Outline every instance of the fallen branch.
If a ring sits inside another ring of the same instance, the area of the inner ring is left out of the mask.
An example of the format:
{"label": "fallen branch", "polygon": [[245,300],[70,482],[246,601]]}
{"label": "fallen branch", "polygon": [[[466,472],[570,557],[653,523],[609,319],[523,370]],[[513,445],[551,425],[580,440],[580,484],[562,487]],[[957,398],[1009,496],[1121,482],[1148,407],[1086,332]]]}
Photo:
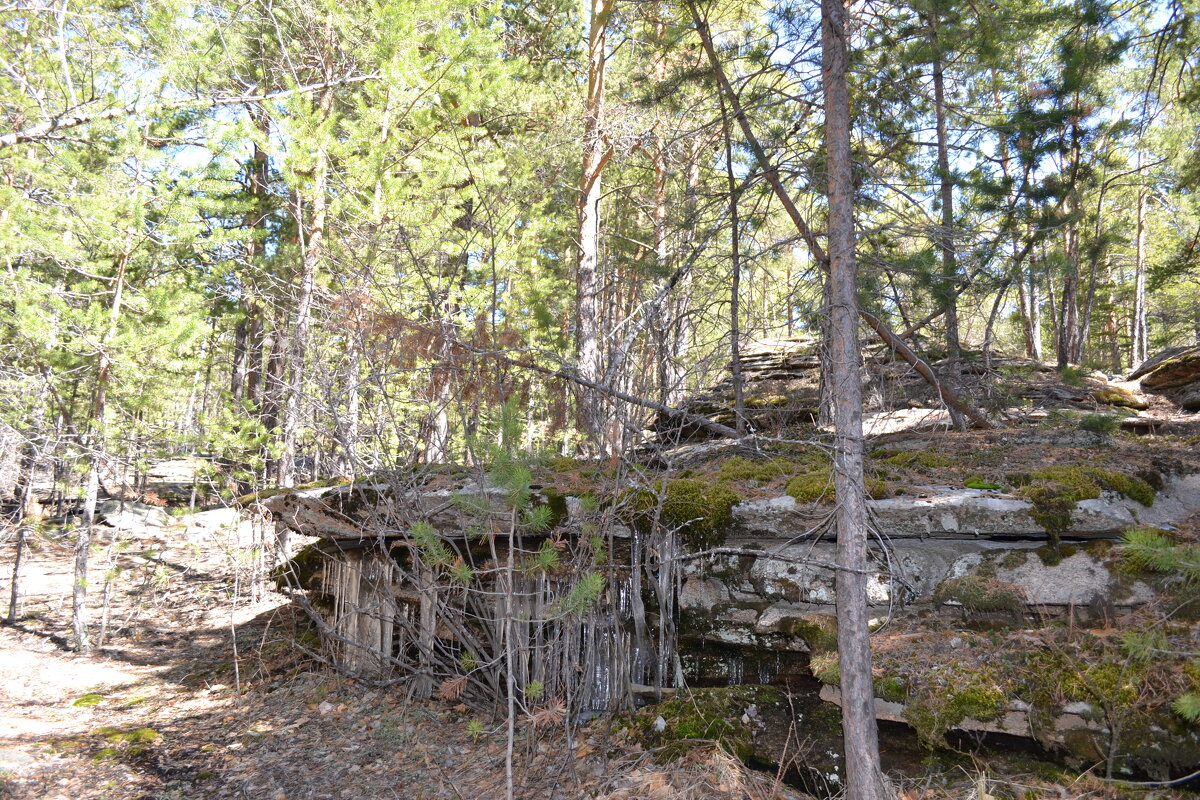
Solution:
{"label": "fallen branch", "polygon": [[982,429],[991,429],[996,427],[981,411],[965,403],[941,383],[930,365],[922,359],[881,320],[865,310],[860,309],[860,315],[888,346],[915,369],[937,392],[940,398],[946,405],[965,416]]}

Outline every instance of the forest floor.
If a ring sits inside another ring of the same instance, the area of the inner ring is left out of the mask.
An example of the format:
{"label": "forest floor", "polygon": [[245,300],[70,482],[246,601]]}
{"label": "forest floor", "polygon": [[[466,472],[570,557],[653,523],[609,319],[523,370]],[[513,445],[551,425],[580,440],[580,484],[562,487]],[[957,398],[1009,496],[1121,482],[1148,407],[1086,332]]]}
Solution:
{"label": "forest floor", "polygon": [[[407,703],[402,688],[371,688],[336,677],[297,646],[309,633],[284,597],[267,588],[250,598],[243,587],[247,550],[231,530],[201,533],[181,525],[125,531],[110,551],[111,528],[93,548],[93,638],[100,633],[105,576],[109,577],[106,635],[89,658],[69,650],[71,573],[70,538],[44,533],[34,538],[22,572],[23,614],[16,625],[0,627],[0,798],[139,800],[178,798],[254,798],[258,799],[375,798],[461,800],[505,797],[505,741],[503,719],[474,715],[464,706],[440,701]],[[538,729],[529,721],[519,725],[514,760],[514,795],[519,798],[799,798],[769,775],[748,772],[718,748],[698,748],[690,757],[666,767],[599,721],[578,728],[570,748],[561,725]],[[4,564],[11,564],[15,544],[9,539],[0,550]],[[0,587],[8,598],[8,574]]]}

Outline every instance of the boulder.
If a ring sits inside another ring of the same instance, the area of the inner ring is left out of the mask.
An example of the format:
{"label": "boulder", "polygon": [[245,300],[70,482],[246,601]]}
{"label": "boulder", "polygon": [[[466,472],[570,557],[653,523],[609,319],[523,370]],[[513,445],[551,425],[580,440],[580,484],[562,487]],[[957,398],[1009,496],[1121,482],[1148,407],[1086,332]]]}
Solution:
{"label": "boulder", "polygon": [[159,528],[166,526],[172,519],[163,508],[132,501],[124,501],[112,499],[98,502],[96,509],[96,519],[111,527],[121,530],[131,530],[148,527]]}
{"label": "boulder", "polygon": [[[1025,549],[999,550],[964,556],[951,567],[946,580],[962,582],[963,578],[973,578],[983,581],[995,581],[996,585],[1012,587],[1030,607],[1107,606],[1135,606],[1144,604],[1156,598],[1154,590],[1143,582],[1117,580],[1104,556],[1064,546],[1061,552]],[[949,592],[950,600],[956,600]]]}
{"label": "boulder", "polygon": [[[943,488],[928,487],[923,496],[907,496],[868,501],[879,531],[892,539],[937,537],[942,538],[973,539],[990,537],[1007,538],[1042,538],[1046,531],[1031,517],[1032,503],[1020,497],[991,490]],[[1150,508],[1114,492],[1105,492],[1102,497],[1080,501],[1072,513],[1068,536],[1091,537],[1118,537],[1132,526],[1176,524],[1184,519],[1198,501],[1194,499],[1200,487],[1200,476],[1185,476],[1167,482]],[[733,507],[734,522],[743,533],[759,536],[789,538],[818,526],[829,513],[829,507],[800,504],[790,495],[743,501]]]}
{"label": "boulder", "polygon": [[[764,603],[780,604],[775,613],[804,606],[806,615],[815,608],[832,606],[835,601],[835,577],[831,568],[836,558],[836,546],[831,543],[770,544],[757,540],[728,541],[728,546],[742,550],[742,554],[714,556],[710,562],[689,561],[684,569],[687,576],[679,602],[691,609],[710,609],[727,602],[757,607]],[[872,549],[872,559],[877,571],[868,578],[868,600],[872,605],[885,606],[899,602],[929,602],[938,586],[962,557],[1004,547],[1000,544],[972,541],[896,541],[887,553],[877,548]],[[756,620],[760,632],[776,625],[772,618]]]}
{"label": "boulder", "polygon": [[1178,401],[1181,407],[1185,410],[1191,412],[1200,411],[1200,379],[1183,387],[1180,391]]}
{"label": "boulder", "polygon": [[1200,381],[1200,346],[1191,346],[1170,349],[1158,354],[1145,362],[1129,375],[1130,380],[1140,378],[1143,387],[1157,390],[1181,387]]}
{"label": "boulder", "polygon": [[197,532],[214,531],[224,529],[231,530],[237,528],[242,519],[242,511],[237,508],[219,508],[196,513],[189,516],[184,520],[188,526],[188,533]]}
{"label": "boulder", "polygon": [[1127,388],[1113,384],[1108,384],[1092,391],[1091,396],[1096,401],[1107,405],[1128,408],[1138,410],[1146,410],[1149,406],[1149,401],[1143,396],[1139,395]]}

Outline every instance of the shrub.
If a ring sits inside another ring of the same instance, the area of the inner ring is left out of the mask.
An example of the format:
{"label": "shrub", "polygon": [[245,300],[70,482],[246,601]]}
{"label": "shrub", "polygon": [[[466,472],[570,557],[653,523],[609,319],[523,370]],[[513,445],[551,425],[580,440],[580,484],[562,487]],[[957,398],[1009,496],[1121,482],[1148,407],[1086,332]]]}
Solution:
{"label": "shrub", "polygon": [[1081,430],[1102,434],[1111,434],[1117,431],[1120,426],[1120,420],[1117,416],[1106,414],[1089,414],[1082,417],[1079,422],[1079,426]]}
{"label": "shrub", "polygon": [[1072,366],[1068,366],[1063,368],[1059,371],[1059,375],[1062,382],[1066,385],[1074,387],[1081,387],[1088,371],[1082,367]]}

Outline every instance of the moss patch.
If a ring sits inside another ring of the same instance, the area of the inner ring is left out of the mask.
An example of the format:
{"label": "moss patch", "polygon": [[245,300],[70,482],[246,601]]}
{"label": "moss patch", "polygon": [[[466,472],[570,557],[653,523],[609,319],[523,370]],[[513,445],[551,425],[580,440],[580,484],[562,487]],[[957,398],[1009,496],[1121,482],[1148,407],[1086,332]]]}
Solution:
{"label": "moss patch", "polygon": [[806,618],[791,618],[784,621],[780,624],[780,632],[786,635],[801,638],[808,645],[810,652],[814,654],[835,651],[837,647],[836,619],[826,615],[818,615],[814,614]]}
{"label": "moss patch", "polygon": [[720,476],[722,480],[732,481],[743,480],[753,480],[765,482],[787,475],[795,473],[801,466],[797,461],[777,457],[763,460],[754,460],[738,456],[734,456],[724,461],[720,468]]}
{"label": "moss patch", "polygon": [[872,454],[872,460],[893,466],[904,467],[923,467],[929,469],[945,468],[953,466],[957,463],[955,459],[942,453],[927,451],[918,451],[888,450],[878,450]]}
{"label": "moss patch", "polygon": [[965,683],[936,692],[928,692],[911,701],[905,710],[905,719],[916,732],[922,743],[931,749],[945,744],[943,738],[946,732],[968,719],[986,722],[997,720],[1007,709],[1008,701],[1004,692],[984,675],[977,673],[967,673],[962,676],[966,679]]}
{"label": "moss patch", "polygon": [[[793,476],[784,491],[800,503],[831,503],[837,501],[831,468],[826,467]],[[865,478],[866,494],[873,499],[881,499],[888,496],[891,488],[886,481],[869,476]]]}
{"label": "moss patch", "polygon": [[836,499],[832,476],[828,468],[796,475],[790,479],[786,487],[785,492],[799,503],[832,502]]}
{"label": "moss patch", "polygon": [[289,488],[283,488],[267,489],[240,496],[230,502],[234,507],[245,507],[257,502],[274,497],[291,493],[321,488],[349,485],[354,482],[350,478],[338,477],[317,480]]}
{"label": "moss patch", "polygon": [[1144,409],[1148,404],[1129,391],[1119,387],[1110,386],[1098,389],[1092,392],[1092,398],[1098,402],[1108,405],[1137,409]]}
{"label": "moss patch", "polygon": [[937,608],[952,603],[959,605],[964,612],[983,613],[1004,613],[1019,614],[1024,612],[1027,604],[1018,587],[992,578],[985,578],[978,576],[966,576],[946,580],[937,587],[932,600]]}
{"label": "moss patch", "polygon": [[145,727],[125,730],[109,727],[96,729],[95,734],[101,736],[109,744],[94,755],[93,759],[97,761],[114,760],[123,757],[135,757],[144,753],[149,746],[154,744],[161,739],[161,735],[153,729]]}
{"label": "moss patch", "polygon": [[1099,498],[1103,490],[1117,492],[1148,507],[1154,503],[1155,489],[1141,478],[1117,471],[1096,467],[1076,465],[1052,466],[1031,472],[1010,473],[1006,479],[1018,488],[1018,494],[1032,502],[1031,518],[1047,531],[1052,544],[1057,546],[1063,534],[1070,530],[1071,514],[1081,500]]}
{"label": "moss patch", "polygon": [[638,711],[632,719],[632,725],[644,746],[657,750],[662,761],[675,760],[688,752],[696,741],[714,741],[728,752],[744,761],[749,761],[754,753],[752,729],[741,719],[750,705],[763,706],[783,703],[783,694],[776,688],[763,686],[737,686],[728,688],[694,689],[684,696],[676,697]]}
{"label": "moss patch", "polygon": [[719,546],[724,543],[727,530],[733,520],[732,507],[742,499],[735,491],[724,483],[685,478],[666,482],[657,486],[658,493],[640,490],[633,501],[634,523],[645,527],[650,521],[661,497],[661,524],[677,531],[685,543],[695,551]]}
{"label": "moss patch", "polygon": [[1077,500],[1098,498],[1102,489],[1117,492],[1148,507],[1154,503],[1155,489],[1141,478],[1118,471],[1097,467],[1077,465],[1052,466],[1032,472],[1010,474],[1007,479],[1020,489],[1020,494],[1026,494],[1028,490],[1039,485],[1057,484],[1070,490]]}
{"label": "moss patch", "polygon": [[840,667],[837,651],[816,654],[810,661],[810,671],[817,680],[826,685],[835,686],[840,685]]}

